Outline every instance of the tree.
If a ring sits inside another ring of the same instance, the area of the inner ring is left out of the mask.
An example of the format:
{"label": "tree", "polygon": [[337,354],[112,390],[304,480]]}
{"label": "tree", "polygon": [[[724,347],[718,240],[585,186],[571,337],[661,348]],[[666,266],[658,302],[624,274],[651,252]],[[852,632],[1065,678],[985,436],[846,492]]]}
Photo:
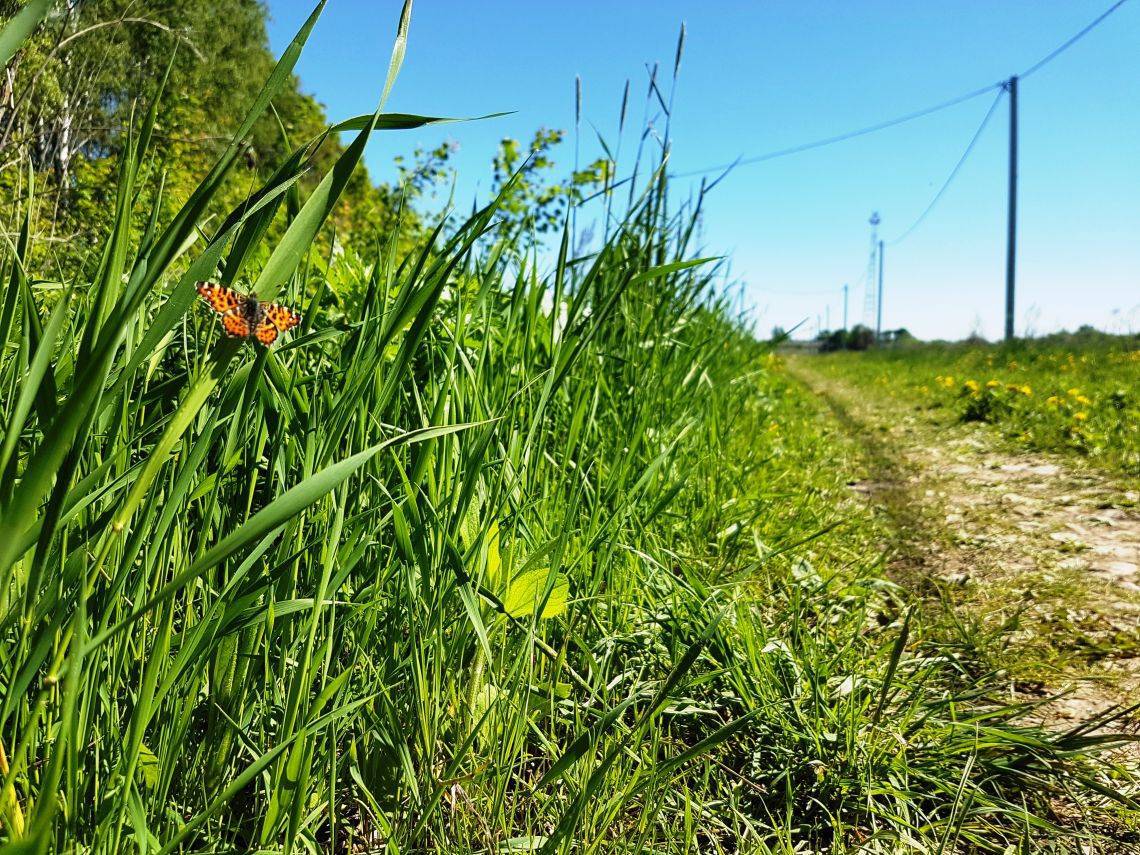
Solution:
{"label": "tree", "polygon": [[869,349],[875,343],[875,335],[873,330],[861,324],[857,324],[847,333],[846,347],[850,350],[860,351]]}
{"label": "tree", "polygon": [[819,348],[820,352],[832,352],[842,350],[851,350],[858,351],[867,350],[874,342],[874,332],[866,326],[857,324],[851,330],[838,330],[827,333],[821,333],[819,339],[820,343]]}
{"label": "tree", "polygon": [[[267,38],[264,6],[256,0],[154,0],[143,5],[129,0],[57,0],[49,16],[12,61],[0,86],[0,162],[9,167],[0,171],[0,206],[15,213],[29,194],[25,178],[29,168],[35,177],[38,201],[32,228],[42,237],[33,244],[66,270],[84,263],[88,249],[110,224],[114,158],[130,131],[132,117],[149,107],[168,68],[170,78],[159,107],[150,169],[163,177],[160,216],[169,216],[181,205],[229,140],[235,122],[252,102],[275,62]],[[236,169],[213,204],[219,214],[234,208],[286,158],[293,147],[317,136],[329,125],[322,105],[301,90],[297,78],[273,101],[273,110],[254,126],[244,158],[245,170]],[[412,240],[423,225],[408,202],[440,176],[447,152],[420,153],[401,177],[411,183],[406,187],[373,186],[364,169],[354,176],[331,219],[336,233],[374,245],[378,234],[389,235],[399,222]],[[311,175],[320,176],[343,150],[338,138],[330,136],[313,156]],[[23,5],[15,0],[0,0],[0,17],[9,18]],[[148,210],[156,200],[151,197],[137,208]]]}
{"label": "tree", "polygon": [[579,203],[593,190],[606,185],[613,173],[610,160],[599,158],[560,181],[553,181],[550,176],[556,164],[552,156],[553,150],[564,141],[565,131],[540,128],[535,133],[524,155],[524,150],[520,142],[512,138],[503,138],[493,161],[493,192],[497,194],[507,188],[499,210],[502,218],[514,227],[534,236],[562,227],[568,205]]}

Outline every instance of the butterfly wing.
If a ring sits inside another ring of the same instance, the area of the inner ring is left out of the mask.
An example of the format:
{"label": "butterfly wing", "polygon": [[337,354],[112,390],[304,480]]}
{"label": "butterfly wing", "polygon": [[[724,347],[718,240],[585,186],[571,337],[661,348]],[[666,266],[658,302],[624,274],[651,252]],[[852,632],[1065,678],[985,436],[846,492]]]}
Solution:
{"label": "butterfly wing", "polygon": [[278,328],[267,320],[257,325],[254,331],[254,335],[263,345],[268,346],[272,344],[277,338],[279,334]]}
{"label": "butterfly wing", "polygon": [[267,346],[273,343],[281,332],[287,331],[298,325],[302,319],[301,314],[289,308],[273,303],[267,303],[262,306],[264,313],[263,320],[255,327],[254,334],[261,343]]}
{"label": "butterfly wing", "polygon": [[246,338],[250,336],[250,326],[249,322],[241,312],[235,309],[228,311],[221,316],[221,323],[226,334],[231,337],[235,337]]}
{"label": "butterfly wing", "polygon": [[240,309],[244,302],[244,296],[235,291],[222,285],[206,282],[198,282],[197,287],[198,293],[218,315],[224,315],[229,312]]}
{"label": "butterfly wing", "polygon": [[233,337],[249,337],[251,328],[246,316],[246,298],[241,294],[224,286],[207,282],[199,282],[197,286],[198,293],[219,316],[226,335]]}

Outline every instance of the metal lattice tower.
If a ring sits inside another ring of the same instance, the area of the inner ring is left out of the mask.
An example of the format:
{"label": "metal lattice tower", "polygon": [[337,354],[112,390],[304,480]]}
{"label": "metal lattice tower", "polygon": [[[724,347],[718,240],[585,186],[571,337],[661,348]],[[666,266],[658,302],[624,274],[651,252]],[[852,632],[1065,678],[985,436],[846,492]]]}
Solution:
{"label": "metal lattice tower", "polygon": [[864,280],[866,284],[865,289],[864,321],[867,326],[874,328],[877,310],[877,293],[875,285],[876,265],[876,259],[878,243],[877,229],[881,221],[879,214],[875,210],[868,221],[871,226],[870,247],[867,270]]}

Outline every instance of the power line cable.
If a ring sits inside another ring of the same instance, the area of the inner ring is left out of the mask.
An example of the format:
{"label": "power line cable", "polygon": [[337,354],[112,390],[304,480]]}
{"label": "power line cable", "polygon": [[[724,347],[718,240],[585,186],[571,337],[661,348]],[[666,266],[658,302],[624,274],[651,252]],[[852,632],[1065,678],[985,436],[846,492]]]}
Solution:
{"label": "power line cable", "polygon": [[981,96],[1004,86],[1004,82],[990,85],[961,95],[951,99],[911,113],[837,135],[790,147],[748,157],[741,157],[732,162],[690,171],[669,174],[674,178],[683,178],[728,170],[740,165],[746,165],[776,159],[827,146],[883,130],[915,120],[949,108]]}
{"label": "power line cable", "polygon": [[[896,238],[885,242],[888,245],[896,245],[906,239],[926,218],[936,206],[968,158],[993,115],[1002,97],[1008,89],[1008,83],[1001,89],[963,153],[946,180],[926,208],[912,224]],[[1119,0],[1090,23],[1036,63],[1020,74],[1019,78],[1024,78],[1048,64],[1074,45],[1123,5],[1128,0]]]}
{"label": "power line cable", "polygon": [[997,95],[961,156],[938,191],[927,206],[913,223],[897,237],[891,240],[885,241],[886,245],[896,245],[904,240],[921,224],[937,205],[965,163],[992,117],[1005,92],[1004,88]]}
{"label": "power line cable", "polygon": [[[676,178],[692,177],[717,172],[727,173],[738,166],[768,161],[831,145],[900,125],[944,110],[1006,86],[1006,80],[964,94],[921,110],[837,135],[748,157],[741,156],[734,161],[704,168],[676,173],[670,173],[669,177]],[[1023,78],[1032,74],[1055,59],[1079,41],[1123,5],[1128,0],[1118,0],[1112,6],[1074,35],[1019,75]]]}
{"label": "power line cable", "polygon": [[[1003,87],[985,115],[980,125],[948,177],[926,208],[912,224],[897,237],[884,243],[888,245],[896,245],[906,239],[926,218],[936,206],[965,163],[993,115],[1002,97],[1008,89],[1008,84]],[[1085,27],[1025,71],[1019,77],[1023,78],[1043,67],[1074,45],[1125,3],[1128,0],[1119,0]]]}
{"label": "power line cable", "polygon": [[1019,75],[1022,78],[1029,76],[1052,61],[1079,41],[1124,4],[1128,0],[1119,0],[1081,30],[1054,50]]}

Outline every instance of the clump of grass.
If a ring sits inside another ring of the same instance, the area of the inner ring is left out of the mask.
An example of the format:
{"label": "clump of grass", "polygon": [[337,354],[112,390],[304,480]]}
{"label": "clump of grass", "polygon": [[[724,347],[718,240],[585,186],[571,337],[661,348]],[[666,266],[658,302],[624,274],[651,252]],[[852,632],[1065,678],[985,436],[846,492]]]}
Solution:
{"label": "clump of grass", "polygon": [[[304,142],[271,180],[195,246],[201,217],[257,115],[266,109],[317,19],[315,12],[286,53],[221,160],[170,224],[132,209],[146,171],[152,109],[121,159],[115,226],[88,276],[62,285],[25,270],[28,230],[8,252],[0,329],[3,494],[0,498],[0,819],[12,851],[790,851],[806,847],[1001,851],[1055,830],[1049,803],[1068,788],[1098,819],[1133,806],[1115,767],[1093,765],[1098,749],[1115,740],[1086,727],[1057,735],[1013,723],[1024,710],[994,698],[989,679],[971,680],[908,613],[906,594],[883,580],[870,519],[851,526],[834,446],[731,309],[715,260],[697,257],[691,244],[700,204],[672,209],[661,162],[591,254],[573,258],[568,226],[550,271],[540,270],[519,233],[496,228],[496,199],[405,257],[342,258],[336,276],[317,277],[309,248],[373,131],[428,121],[380,113],[346,123],[360,134],[302,204],[281,206],[320,140]],[[196,280],[219,278],[306,309],[299,336],[269,351],[218,339],[213,320],[191,309]],[[279,244],[263,244],[273,217],[288,220]],[[397,70],[408,26],[406,6],[392,63]]]}

